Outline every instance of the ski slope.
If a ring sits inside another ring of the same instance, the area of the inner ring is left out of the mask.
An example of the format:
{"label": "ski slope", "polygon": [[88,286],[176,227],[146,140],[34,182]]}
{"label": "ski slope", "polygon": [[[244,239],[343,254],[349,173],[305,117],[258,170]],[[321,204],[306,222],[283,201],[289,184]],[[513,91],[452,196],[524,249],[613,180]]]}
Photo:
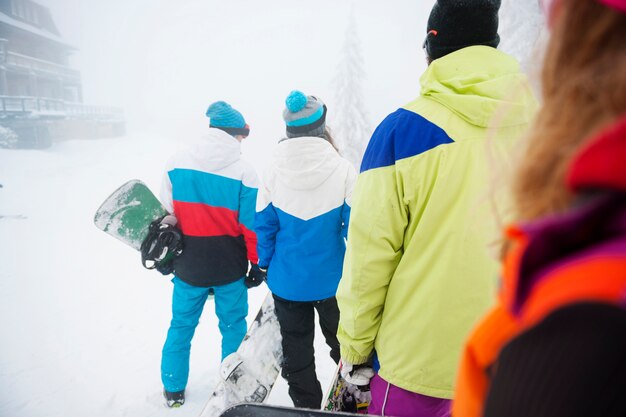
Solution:
{"label": "ski slope", "polygon": [[[0,417],[119,417],[198,416],[217,379],[221,345],[212,303],[208,302],[192,344],[191,369],[186,403],[181,409],[167,409],[162,403],[160,375],[160,354],[170,319],[171,283],[157,272],[142,269],[139,255],[92,225],[93,214],[107,195],[128,179],[139,178],[157,192],[166,158],[172,153],[176,138],[134,133],[122,138],[92,141],[67,141],[44,151],[0,149],[0,329]],[[372,28],[377,19],[360,20],[364,43],[370,53],[366,97],[372,109],[374,123],[419,93],[418,80],[423,60],[420,49],[425,21],[431,3],[403,2],[424,13],[403,13],[388,19],[398,31],[390,43]],[[312,69],[317,78],[304,72],[290,73],[286,79],[249,79],[256,89],[228,92],[249,108],[255,138],[244,144],[243,153],[261,172],[271,152],[270,145],[282,135],[281,101],[290,88],[302,88],[332,101],[327,80]],[[502,1],[501,48],[522,60],[524,69],[532,69],[539,60],[536,45],[538,23],[536,2]],[[168,86],[161,75],[171,69],[155,67],[141,77],[146,79],[145,91],[128,91],[128,95],[137,97],[138,106],[147,111],[149,121],[172,118],[171,108],[163,108],[163,88]],[[216,90],[207,89],[197,92],[181,89],[171,94],[182,107],[175,115],[182,119],[202,108]],[[320,333],[316,339],[317,371],[323,387],[328,386],[334,367]],[[286,385],[279,377],[268,403],[290,406]],[[250,321],[266,294],[266,285],[250,291]],[[288,23],[300,29],[296,20],[272,18],[261,28],[251,27],[254,34]],[[248,60],[233,67],[230,60],[226,71],[248,70]],[[335,11],[336,2],[328,2],[334,9],[326,14],[341,22],[344,15]],[[108,73],[112,70],[97,58],[92,66]],[[164,47],[154,47],[153,55],[161,61]],[[301,51],[299,47],[278,50],[282,59],[287,51]],[[256,62],[276,63],[257,55]],[[257,22],[257,16],[250,12],[247,20]],[[230,41],[248,42],[251,36]],[[159,99],[145,100],[148,92]],[[389,63],[393,64],[394,77],[390,77]],[[230,48],[239,59],[241,50]],[[233,31],[248,27],[241,23]],[[333,54],[326,64],[334,65]],[[262,5],[266,13],[276,13]],[[103,36],[103,46],[111,41]],[[103,91],[111,87],[103,81]],[[202,73],[203,68],[189,67]],[[104,51],[94,48],[94,55]],[[325,61],[321,53],[316,60]],[[318,42],[326,48],[329,42]]]}
{"label": "ski slope", "polygon": [[[0,251],[3,261],[0,270],[0,380],[0,416],[23,417],[89,417],[199,415],[217,380],[220,351],[219,332],[212,302],[208,302],[192,344],[191,367],[186,403],[182,409],[171,410],[164,407],[161,394],[160,353],[169,324],[172,286],[168,278],[142,268],[139,254],[93,226],[93,214],[103,200],[124,181],[133,178],[143,179],[155,192],[159,189],[163,166],[173,146],[172,139],[143,135],[130,135],[122,138],[91,141],[70,141],[58,144],[45,151],[0,149]],[[323,386],[328,384],[334,368],[321,334],[316,340],[318,374]],[[250,306],[249,323],[268,292],[264,284],[249,291]],[[272,404],[291,405],[285,384],[280,378],[269,399]]]}

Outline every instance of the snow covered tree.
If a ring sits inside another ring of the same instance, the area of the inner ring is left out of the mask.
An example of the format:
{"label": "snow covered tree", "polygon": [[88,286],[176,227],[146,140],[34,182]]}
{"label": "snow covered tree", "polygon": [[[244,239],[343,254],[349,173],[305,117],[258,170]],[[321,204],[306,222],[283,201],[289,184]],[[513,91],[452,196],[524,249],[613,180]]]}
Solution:
{"label": "snow covered tree", "polygon": [[366,110],[362,85],[365,78],[364,64],[359,36],[357,31],[354,5],[351,10],[337,73],[332,85],[335,93],[335,105],[333,123],[333,136],[336,141],[342,155],[351,162],[359,169],[364,152],[372,131]]}
{"label": "snow covered tree", "polygon": [[542,37],[545,33],[545,26],[539,3],[538,1],[503,0],[500,10],[500,18],[499,31],[501,38],[500,49],[512,55],[517,58],[521,65],[522,69],[533,77],[536,77],[542,61]]}

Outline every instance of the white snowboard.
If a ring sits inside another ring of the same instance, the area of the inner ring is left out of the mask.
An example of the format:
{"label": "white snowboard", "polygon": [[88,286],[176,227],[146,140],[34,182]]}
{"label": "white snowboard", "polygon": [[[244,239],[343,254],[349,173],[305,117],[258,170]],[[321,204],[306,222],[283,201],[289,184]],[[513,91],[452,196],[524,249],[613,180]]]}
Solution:
{"label": "white snowboard", "polygon": [[282,360],[282,353],[280,329],[275,313],[273,297],[269,292],[237,351],[223,360],[220,370],[221,378],[200,414],[200,417],[218,417],[224,410],[238,403],[249,402],[262,403],[267,399],[278,376]]}

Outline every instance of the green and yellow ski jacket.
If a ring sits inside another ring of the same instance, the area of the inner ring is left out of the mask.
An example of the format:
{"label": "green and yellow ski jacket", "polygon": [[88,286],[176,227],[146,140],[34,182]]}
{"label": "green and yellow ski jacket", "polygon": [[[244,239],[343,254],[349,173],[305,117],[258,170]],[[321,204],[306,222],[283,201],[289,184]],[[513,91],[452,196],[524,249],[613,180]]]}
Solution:
{"label": "green and yellow ski jacket", "polygon": [[515,59],[491,47],[475,46],[457,51],[433,62],[422,76],[420,97],[387,117],[374,132],[366,151],[354,193],[345,265],[337,296],[341,314],[338,334],[343,359],[356,364],[365,362],[375,349],[380,365],[380,376],[396,386],[425,395],[442,398],[451,398],[462,345],[473,325],[494,301],[497,282],[497,262],[486,246],[499,238],[494,204],[502,195],[493,195],[495,168],[508,162],[512,146],[529,125],[536,108],[531,90]]}

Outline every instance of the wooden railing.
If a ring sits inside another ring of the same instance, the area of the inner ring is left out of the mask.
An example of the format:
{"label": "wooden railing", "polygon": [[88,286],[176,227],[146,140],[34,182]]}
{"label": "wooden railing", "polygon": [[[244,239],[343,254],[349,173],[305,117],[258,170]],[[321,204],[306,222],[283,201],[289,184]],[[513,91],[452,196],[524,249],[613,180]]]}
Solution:
{"label": "wooden railing", "polygon": [[66,115],[71,116],[96,116],[122,118],[123,114],[122,109],[114,107],[106,106],[102,106],[86,105],[79,103],[67,103],[66,101],[65,106]]}
{"label": "wooden railing", "polygon": [[72,103],[57,99],[23,96],[0,96],[0,114],[9,115],[32,114],[37,113],[42,116],[81,117],[106,118],[123,118],[123,111],[119,108],[104,106],[98,106],[86,105],[79,103]]}
{"label": "wooden railing", "polygon": [[6,54],[6,64],[29,70],[45,72],[75,79],[80,79],[80,72],[69,67],[43,60],[14,52],[8,51]]}
{"label": "wooden railing", "polygon": [[64,102],[60,100],[45,98],[40,98],[23,96],[0,96],[0,101],[1,105],[0,110],[7,113],[21,113],[44,112],[64,112],[65,110]]}

